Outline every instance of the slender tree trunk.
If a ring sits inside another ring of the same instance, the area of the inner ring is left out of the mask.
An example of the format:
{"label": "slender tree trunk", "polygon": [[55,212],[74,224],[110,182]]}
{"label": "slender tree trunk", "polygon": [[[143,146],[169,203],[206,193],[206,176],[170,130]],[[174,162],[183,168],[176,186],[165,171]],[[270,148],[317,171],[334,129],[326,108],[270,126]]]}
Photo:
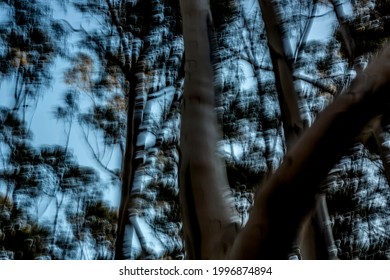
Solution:
{"label": "slender tree trunk", "polygon": [[339,27],[341,36],[344,42],[347,53],[347,55],[350,65],[354,65],[355,56],[356,50],[356,45],[353,38],[352,37],[346,20],[343,12],[342,7],[343,3],[339,0],[330,0],[331,4],[333,5],[335,14],[337,19],[339,23]]}
{"label": "slender tree trunk", "polygon": [[208,0],[200,0],[196,1],[180,0],[183,22],[183,29],[184,35],[186,72],[184,88],[184,98],[181,117],[181,132],[180,145],[181,153],[180,176],[180,196],[182,211],[185,243],[187,258],[192,259],[220,259],[225,257],[229,251],[236,234],[240,220],[235,208],[222,161],[217,155],[216,145],[218,138],[217,120],[214,110],[215,104],[212,67],[210,57],[209,32],[211,32],[211,18]]}
{"label": "slender tree trunk", "polygon": [[[126,141],[124,155],[122,162],[121,189],[120,203],[118,213],[118,222],[115,254],[114,258],[117,260],[121,260],[126,258],[124,254],[124,238],[126,226],[129,222],[129,218],[130,196],[134,178],[135,166],[134,158],[137,135],[139,124],[136,120],[135,115],[136,107],[135,109],[136,90],[137,80],[135,71],[136,72],[137,61],[131,59],[128,43],[125,39],[125,34],[116,10],[110,0],[105,0],[108,6],[111,19],[119,34],[120,40],[124,51],[125,61],[121,62],[117,61],[119,66],[130,85],[129,92],[126,92],[127,98],[127,118]],[[113,56],[112,59],[116,59]]]}
{"label": "slender tree trunk", "polygon": [[136,128],[135,116],[135,87],[136,81],[134,77],[131,82],[131,88],[134,88],[134,91],[130,90],[130,93],[128,97],[127,120],[126,141],[125,150],[125,154],[123,159],[122,170],[122,177],[120,205],[119,207],[117,237],[116,242],[115,259],[119,260],[121,259],[125,259],[123,248],[124,242],[124,237],[126,225],[129,220],[129,210],[128,212],[131,191],[134,178],[135,167],[134,164],[134,157],[136,141],[136,133],[135,126]]}
{"label": "slender tree trunk", "polygon": [[267,35],[269,49],[275,77],[275,82],[280,102],[282,114],[283,124],[288,150],[296,141],[305,128],[299,111],[298,98],[294,86],[291,61],[292,57],[292,53],[289,41],[283,34],[281,25],[277,11],[275,1],[271,1],[259,0],[259,4],[261,9]]}
{"label": "slender tree trunk", "polygon": [[[271,59],[275,75],[275,81],[281,107],[287,150],[288,152],[308,125],[303,120],[301,116],[298,102],[299,96],[294,87],[293,64],[292,52],[289,40],[283,32],[284,28],[279,16],[281,13],[275,1],[270,1],[259,0],[259,4],[261,9],[266,30]],[[322,212],[327,209],[326,200],[320,199],[319,204],[314,214],[315,218],[310,219],[302,231],[303,237],[300,242],[293,242],[298,244],[292,244],[292,250],[291,254],[301,257],[300,248],[302,246],[303,258],[316,258],[319,254],[320,249],[315,239],[321,239],[322,235],[314,237],[313,232],[322,232],[317,228],[320,228],[319,223],[322,224],[320,218],[327,217],[328,213]],[[325,242],[329,240],[333,240],[333,236],[325,236],[331,232],[327,231],[323,233]],[[305,34],[303,34],[300,46],[304,45],[305,35],[309,30],[304,30]],[[299,50],[296,50],[295,59],[299,56]],[[312,13],[314,12],[316,3],[313,3]],[[306,28],[309,28],[311,19],[309,19]]]}

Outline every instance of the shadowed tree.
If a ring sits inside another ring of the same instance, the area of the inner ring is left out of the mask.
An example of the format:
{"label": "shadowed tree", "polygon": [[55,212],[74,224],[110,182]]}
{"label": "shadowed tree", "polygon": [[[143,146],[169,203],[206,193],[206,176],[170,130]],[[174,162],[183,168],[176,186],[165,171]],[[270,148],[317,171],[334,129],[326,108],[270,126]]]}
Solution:
{"label": "shadowed tree", "polygon": [[[32,134],[25,128],[25,124],[19,120],[15,113],[3,109],[0,120],[1,128],[1,142],[3,153],[3,166],[0,170],[0,182],[6,184],[6,192],[1,201],[2,217],[1,221],[2,225],[16,233],[8,236],[3,244],[7,250],[14,252],[14,258],[28,259],[42,257],[54,259],[74,258],[78,259],[84,257],[72,251],[71,247],[78,242],[83,247],[87,243],[94,243],[107,237],[112,241],[115,230],[114,226],[108,231],[93,235],[93,226],[82,221],[93,215],[102,223],[113,224],[117,215],[102,202],[102,195],[103,189],[98,175],[94,169],[78,165],[73,156],[67,149],[60,146],[51,146],[36,148],[32,146],[28,135]],[[40,240],[45,240],[38,251],[34,253],[25,251],[23,244],[30,242],[30,246],[37,246],[38,236],[41,232]],[[81,231],[91,234],[93,241],[85,239],[76,241]],[[105,254],[109,255],[113,253],[112,245],[105,248]],[[101,210],[94,213],[92,205],[97,205]],[[17,240],[13,237],[17,232],[19,236]],[[104,210],[110,214],[104,214]],[[24,252],[21,256],[19,252]]]}
{"label": "shadowed tree", "polygon": [[[374,146],[371,136],[378,126],[369,122],[388,108],[388,48],[375,61],[371,52],[386,40],[387,1],[362,1],[352,6],[356,17],[340,17],[340,2],[308,1],[205,1],[168,1],[91,1],[75,0],[61,3],[63,8],[73,4],[86,20],[78,30],[66,21],[42,20],[50,15],[50,9],[39,1],[2,1],[0,5],[9,11],[9,20],[1,21],[0,45],[9,46],[0,51],[3,81],[15,86],[7,94],[14,102],[0,114],[1,186],[6,188],[2,208],[6,225],[0,225],[0,236],[8,236],[5,253],[6,258],[97,259],[179,259],[185,257],[190,259],[287,258],[303,222],[314,211],[316,197],[325,190],[334,224],[332,228],[340,258],[363,258],[377,254],[384,259],[390,241],[381,229],[388,225],[386,187],[379,155],[383,143]],[[64,146],[33,147],[24,111],[37,100],[39,84],[48,83],[50,76],[47,68],[58,53],[64,54],[68,64],[63,76],[65,87],[62,103],[54,109],[54,115],[64,123]],[[118,221],[115,213],[101,201],[101,181],[93,169],[80,166],[73,156],[69,144],[74,128],[80,129],[82,139],[102,174],[108,175],[111,185],[120,184],[122,193]],[[334,13],[339,21],[342,36],[334,36],[326,42],[309,40],[313,20]],[[72,34],[74,53],[56,48],[60,33]],[[41,238],[29,234],[28,226],[43,224],[51,225],[42,229]],[[39,253],[32,253],[18,245],[25,241],[28,248],[39,247]],[[388,137],[386,121],[382,123],[383,137]],[[357,75],[352,67],[358,59],[360,69]],[[112,160],[122,159],[122,165],[113,167]],[[357,34],[366,41],[350,40]],[[33,18],[35,11],[42,19]],[[183,45],[182,21],[185,41]]]}
{"label": "shadowed tree", "polygon": [[57,55],[66,53],[60,41],[68,34],[59,22],[50,17],[53,11],[48,4],[33,0],[35,1],[0,1],[0,6],[8,16],[4,18],[0,24],[0,43],[3,47],[0,56],[0,77],[4,83],[5,78],[12,78],[12,85],[9,89],[13,91],[10,107],[14,110],[19,111],[22,115],[22,120],[25,121],[26,113],[29,109],[34,109],[37,103],[40,91],[50,85],[51,77],[50,69]]}
{"label": "shadowed tree", "polygon": [[[187,2],[182,0],[181,5],[183,20],[186,55],[186,77],[182,112],[181,149],[182,154],[180,187],[184,219],[184,228],[187,257],[209,259],[219,258],[270,259],[278,259],[286,257],[300,225],[313,208],[316,194],[322,181],[333,166],[353,143],[366,123],[376,116],[383,113],[388,103],[387,91],[390,84],[389,68],[390,50],[388,46],[355,80],[345,94],[336,99],[320,116],[287,154],[281,166],[258,190],[247,224],[239,231],[237,217],[222,165],[217,156],[216,149],[218,134],[214,109],[214,93],[209,43],[212,23],[208,1]],[[286,213],[283,209],[291,210]]]}
{"label": "shadowed tree", "polygon": [[[149,186],[143,187],[141,182],[146,169],[153,168],[153,162],[145,162],[144,155],[155,154],[148,149],[160,149],[158,139],[162,133],[163,127],[176,118],[179,93],[183,77],[183,71],[180,71],[182,60],[183,50],[177,1],[75,1],[74,5],[81,11],[100,17],[105,24],[85,34],[85,40],[81,41],[81,47],[91,50],[98,59],[95,64],[98,68],[97,78],[92,79],[93,86],[88,89],[87,94],[94,98],[95,103],[89,112],[80,114],[82,126],[102,132],[106,145],[119,146],[122,159],[121,174],[121,199],[119,209],[118,234],[116,244],[116,259],[123,259],[137,254],[131,242],[126,241],[127,237],[131,240],[144,240],[135,229],[140,227],[133,223],[139,223],[139,219],[130,219],[130,213],[142,213],[132,210],[134,206],[132,197],[143,196],[142,203],[151,204],[151,196],[145,195]],[[90,145],[93,156],[103,166],[98,147]],[[150,107],[154,100],[163,104],[161,113],[156,113]],[[141,251],[150,251],[155,249],[144,242],[140,242]],[[68,76],[78,78],[81,71],[71,69]],[[174,149],[178,136],[168,148]]]}

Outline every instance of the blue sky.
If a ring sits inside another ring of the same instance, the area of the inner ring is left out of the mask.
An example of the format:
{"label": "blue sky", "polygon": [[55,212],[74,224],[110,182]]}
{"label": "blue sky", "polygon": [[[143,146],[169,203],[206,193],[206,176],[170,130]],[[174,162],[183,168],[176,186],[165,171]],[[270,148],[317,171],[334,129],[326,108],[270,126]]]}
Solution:
{"label": "blue sky", "polygon": [[[67,87],[64,83],[63,78],[64,71],[71,65],[63,58],[57,57],[50,69],[52,79],[48,88],[43,88],[42,93],[37,102],[36,108],[31,107],[27,108],[26,120],[33,134],[33,144],[37,147],[43,145],[65,145],[66,141],[66,131],[63,121],[54,119],[54,111],[56,106],[62,105],[62,100]],[[69,147],[78,161],[80,165],[91,166],[99,170],[103,180],[108,180],[108,175],[92,158],[90,151],[87,147],[79,125],[75,122],[72,127],[69,143]],[[75,28],[80,28],[81,24],[85,30],[96,27],[97,23],[90,19],[83,18],[81,14],[70,6],[65,13],[55,0],[50,2],[54,10],[53,17],[56,19],[64,19]],[[15,87],[15,77],[0,81],[0,106],[13,107],[13,95],[11,93]],[[107,198],[113,206],[117,206],[119,199],[119,185],[114,185],[106,192]],[[67,48],[72,52],[80,51],[76,44],[79,39],[77,34],[73,33],[67,40]],[[109,169],[119,169],[121,164],[118,151],[115,149],[111,161],[107,161]],[[88,107],[89,99],[81,94],[79,107]],[[7,9],[0,9],[0,19],[6,20],[8,17]]]}
{"label": "blue sky", "polygon": [[[65,127],[62,121],[56,120],[53,113],[55,107],[61,105],[64,93],[67,88],[63,81],[63,73],[70,65],[67,61],[62,58],[57,58],[54,64],[51,68],[53,79],[49,88],[44,90],[35,110],[28,110],[28,114],[27,119],[30,123],[30,127],[34,134],[34,143],[36,146],[45,145],[65,145],[66,141],[66,134]],[[93,160],[79,126],[76,121],[72,128],[70,136],[69,147],[81,165],[91,166],[100,171],[100,175],[103,180],[108,181],[109,177],[107,173]],[[66,12],[58,5],[56,1],[50,1],[55,11],[53,15],[55,19],[63,19],[76,29],[81,27],[88,31],[97,27],[99,23],[97,19],[87,18],[83,17],[80,13],[69,6]],[[308,39],[319,40],[327,39],[330,35],[332,25],[335,21],[334,15],[330,12],[329,15],[318,18],[314,22]],[[0,106],[4,105],[9,106],[12,101],[8,92],[11,90],[15,81],[11,79],[0,84]],[[113,206],[117,206],[119,201],[119,185],[112,185],[105,194],[107,199]],[[76,44],[79,38],[77,34],[73,33],[67,40],[67,45],[70,51],[75,52],[80,51]],[[111,160],[108,164],[109,169],[119,169],[121,164],[119,151],[115,150]],[[256,83],[253,72],[247,66],[243,65],[243,70],[248,79],[248,84],[243,87],[250,88]],[[146,109],[153,113],[159,118],[161,107],[155,103],[150,102],[146,105]],[[90,101],[87,96],[80,94],[80,108],[87,108]],[[141,135],[140,140],[153,145],[153,136],[146,132],[145,135]],[[133,217],[140,220],[134,224],[139,224],[143,227],[145,235],[149,235],[148,231],[148,227],[141,218]],[[257,6],[258,0],[248,0],[247,8],[250,13],[252,5]],[[161,250],[161,246],[150,238],[151,242],[150,246],[157,251]],[[319,9],[317,13],[328,13],[327,9]],[[0,8],[0,20],[6,17]],[[240,146],[234,153],[240,154]],[[137,241],[134,241],[134,248],[137,248]],[[167,89],[168,95],[173,94]],[[139,180],[146,180],[142,176]],[[161,98],[155,101],[161,101]]]}

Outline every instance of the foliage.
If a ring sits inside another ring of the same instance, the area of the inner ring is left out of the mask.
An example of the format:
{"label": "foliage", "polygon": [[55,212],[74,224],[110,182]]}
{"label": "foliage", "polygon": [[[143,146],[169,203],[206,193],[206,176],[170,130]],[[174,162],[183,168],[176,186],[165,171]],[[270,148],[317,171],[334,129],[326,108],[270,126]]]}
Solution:
{"label": "foliage", "polygon": [[[118,225],[116,210],[106,205],[104,195],[106,182],[101,177],[108,177],[108,184],[119,185],[127,171],[125,161],[133,168],[128,177],[132,189],[125,202],[126,237],[124,241],[123,258],[182,259],[185,245],[182,240],[182,223],[178,195],[178,182],[180,115],[184,74],[184,50],[179,1],[146,0],[142,1],[80,0],[51,2],[35,1],[0,1],[0,7],[9,17],[0,20],[0,68],[1,96],[7,96],[10,102],[0,108],[0,189],[4,190],[0,200],[0,250],[1,258],[28,259],[113,259]],[[215,107],[222,135],[218,151],[225,161],[228,179],[242,223],[246,224],[256,190],[282,163],[287,147],[284,123],[264,21],[257,1],[215,1],[210,1],[214,30],[209,29],[216,94]],[[333,169],[326,181],[328,202],[339,258],[388,258],[388,235],[384,232],[388,225],[388,186],[375,142],[371,140],[353,147]],[[294,88],[298,96],[301,117],[306,126],[313,124],[317,117],[349,84],[356,72],[334,17],[328,27],[331,38],[311,40],[313,22],[334,14],[336,10],[326,1],[284,1],[277,1],[278,15],[294,80]],[[351,1],[352,12],[347,18],[349,33],[355,44],[354,59],[364,66],[368,59],[389,38],[389,0]],[[60,87],[57,82],[53,91],[63,99],[50,109],[65,133],[64,143],[37,147],[25,114],[32,114],[41,97],[49,96],[54,69],[62,64]],[[72,150],[71,139],[77,129],[82,133],[78,143],[90,152],[94,168],[80,165]],[[72,22],[54,19],[59,10],[52,10],[59,3],[67,17],[72,13],[82,16],[79,27]],[[126,159],[126,141],[132,142],[134,153]]]}
{"label": "foliage", "polygon": [[51,16],[52,11],[49,5],[40,1],[35,0],[33,1],[0,1],[0,7],[8,13],[9,17],[4,20],[0,23],[0,45],[2,50],[0,53],[0,76],[3,80],[7,77],[14,77],[16,81],[14,91],[14,100],[13,109],[17,110],[21,109],[25,110],[27,106],[31,106],[30,101],[34,101],[39,95],[40,89],[43,85],[48,86],[51,78],[50,68],[57,54],[65,54],[61,44],[61,39],[66,36],[66,32],[59,22],[52,20],[47,22],[45,19]]}
{"label": "foliage", "polygon": [[[13,112],[3,108],[1,118],[2,149],[8,151],[8,157],[3,160],[3,165],[7,167],[1,169],[1,181],[6,187],[6,196],[2,198],[2,229],[5,233],[3,245],[6,251],[13,252],[15,258],[45,258],[58,259],[84,257],[77,253],[80,242],[103,242],[105,237],[111,244],[106,244],[104,255],[96,253],[98,258],[112,258],[113,249],[112,244],[115,232],[115,220],[116,214],[102,202],[102,189],[99,176],[94,169],[78,165],[74,157],[66,148],[59,146],[45,146],[35,149],[25,135],[31,135],[24,125]],[[97,233],[98,227],[103,223],[111,225],[111,230]],[[81,230],[87,234],[92,234],[93,241],[87,239],[83,236],[79,236]],[[90,219],[94,217],[95,222],[79,224],[80,220]],[[17,247],[29,242],[29,249]],[[34,245],[34,252],[27,251]]]}

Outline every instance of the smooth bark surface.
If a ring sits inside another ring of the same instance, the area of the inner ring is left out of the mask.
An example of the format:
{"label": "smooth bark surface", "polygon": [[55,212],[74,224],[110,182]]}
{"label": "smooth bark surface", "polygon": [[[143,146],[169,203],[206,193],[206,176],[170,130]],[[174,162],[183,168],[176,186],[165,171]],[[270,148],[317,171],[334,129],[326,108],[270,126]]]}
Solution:
{"label": "smooth bark surface", "polygon": [[188,259],[221,259],[226,256],[235,237],[239,222],[239,218],[235,208],[222,161],[217,155],[217,142],[218,138],[217,121],[214,109],[215,105],[212,67],[210,59],[209,30],[212,25],[208,1],[204,0],[194,1],[180,0],[182,14],[186,64],[186,70],[184,90],[184,98],[181,117],[181,134],[180,143],[181,155],[180,178],[180,192],[184,229],[186,253]]}

